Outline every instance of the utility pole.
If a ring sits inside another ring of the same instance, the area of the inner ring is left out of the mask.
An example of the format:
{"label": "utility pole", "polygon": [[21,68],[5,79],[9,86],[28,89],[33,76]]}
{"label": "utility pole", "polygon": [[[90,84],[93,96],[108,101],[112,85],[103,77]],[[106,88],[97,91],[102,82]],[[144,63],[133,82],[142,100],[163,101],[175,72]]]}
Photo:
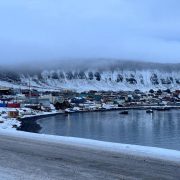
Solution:
{"label": "utility pole", "polygon": [[31,87],[30,76],[29,78],[29,102],[30,104],[31,92]]}

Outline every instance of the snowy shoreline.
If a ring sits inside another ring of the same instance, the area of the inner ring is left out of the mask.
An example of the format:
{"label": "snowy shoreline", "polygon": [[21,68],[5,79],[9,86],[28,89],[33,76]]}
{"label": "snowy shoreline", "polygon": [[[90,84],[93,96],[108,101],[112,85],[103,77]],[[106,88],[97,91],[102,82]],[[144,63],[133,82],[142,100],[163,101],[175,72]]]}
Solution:
{"label": "snowy shoreline", "polygon": [[[21,125],[22,121],[27,120],[31,121],[32,120],[43,118],[50,116],[60,115],[61,114],[65,114],[65,112],[51,111],[53,112],[41,112],[43,111],[38,112],[34,112],[34,114],[24,115],[21,117],[17,119],[15,118],[10,118],[7,116],[7,112],[11,110],[13,110],[21,112],[25,109],[31,111],[33,111],[27,108],[1,108],[0,109],[0,129],[7,129],[15,131],[18,130],[16,129],[21,127]],[[161,108],[165,107],[169,109],[180,109],[180,106],[135,106],[133,107],[125,107],[109,108],[102,110],[81,111],[69,112],[69,114],[74,113],[82,113],[97,112],[114,111],[131,110],[145,110],[150,109],[154,110],[157,108]],[[5,114],[1,113],[4,112],[5,112]]]}
{"label": "snowy shoreline", "polygon": [[20,126],[18,127],[17,128],[18,131],[22,131],[35,133],[39,133],[40,129],[41,131],[41,127],[37,122],[37,120],[50,117],[65,114],[61,112],[55,112],[53,113],[48,113],[36,115],[28,116],[24,117],[19,119],[20,123]]}
{"label": "snowy shoreline", "polygon": [[0,130],[0,135],[3,136],[9,136],[18,138],[22,138],[26,141],[30,140],[50,143],[50,145],[60,144],[65,145],[83,148],[86,148],[94,150],[105,151],[113,153],[118,153],[122,154],[135,156],[139,157],[143,157],[155,159],[165,161],[169,161],[174,162],[180,164],[180,151],[167,149],[153,147],[134,145],[128,144],[124,144],[108,142],[79,138],[71,137],[67,137],[51,135],[40,134],[17,131],[5,130]]}
{"label": "snowy shoreline", "polygon": [[[35,112],[35,110],[32,114],[32,110],[28,108],[0,108],[0,129],[5,129],[15,131],[17,131],[17,127],[18,128],[20,127],[22,122],[24,119],[28,119],[30,120],[34,118],[42,118],[50,116],[53,116],[58,115],[63,113],[61,112],[54,111],[50,112],[44,112],[38,111],[40,112]],[[8,117],[8,112],[11,111],[19,111],[17,112],[22,113],[24,110],[28,112],[29,114],[21,116],[22,117],[16,118],[12,118]]]}

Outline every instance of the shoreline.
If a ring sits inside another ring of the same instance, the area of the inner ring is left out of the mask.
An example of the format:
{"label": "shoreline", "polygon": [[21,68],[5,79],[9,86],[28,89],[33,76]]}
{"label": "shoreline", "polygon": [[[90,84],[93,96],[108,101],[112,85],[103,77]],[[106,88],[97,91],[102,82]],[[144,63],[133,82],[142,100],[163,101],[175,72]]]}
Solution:
{"label": "shoreline", "polygon": [[16,128],[18,130],[16,131],[30,132],[37,133],[41,130],[41,126],[36,122],[37,120],[42,119],[48,117],[56,116],[58,115],[62,115],[65,113],[51,113],[49,114],[35,115],[27,117],[24,117],[17,120],[20,121],[20,126]]}
{"label": "shoreline", "polygon": [[23,117],[17,120],[20,121],[20,126],[15,129],[19,131],[32,132],[37,133],[41,130],[41,126],[37,123],[37,120],[49,117],[60,115],[70,114],[79,113],[83,113],[100,112],[116,111],[131,110],[146,110],[151,109],[156,111],[159,108],[168,108],[168,110],[163,110],[166,111],[167,111],[175,109],[180,109],[180,106],[137,106],[133,107],[121,107],[109,109],[98,110],[94,110],[86,111],[87,110],[82,111],[68,112],[60,112],[52,113],[40,114],[24,117]]}
{"label": "shoreline", "polygon": [[[56,116],[55,117],[56,120],[65,120],[66,118],[71,117],[78,116],[80,115],[76,115],[73,113],[68,115],[68,117],[64,114],[66,113],[55,113],[51,114],[47,114],[41,115],[36,116],[28,117],[21,119],[22,124],[18,129],[19,131],[30,132],[49,135],[53,134],[57,136],[66,136],[66,134],[60,133],[61,134],[55,133],[50,133],[46,131],[43,131],[44,129],[41,128],[45,127],[43,126],[43,122],[44,120],[47,121],[51,122],[48,117]],[[148,147],[152,146],[162,148],[169,148],[168,146],[164,146],[157,144],[151,144],[136,142],[129,142],[131,143],[129,144],[140,145]],[[129,143],[128,141],[116,140],[105,138],[107,139],[98,138],[92,138],[89,136],[92,140],[94,139],[94,140],[110,142],[119,143]],[[143,112],[144,115],[148,117],[152,117],[148,114],[147,115],[145,110],[142,111],[139,111],[140,113]],[[80,138],[84,138],[86,139],[87,137],[79,135],[73,136],[75,137]],[[170,149],[179,151],[179,146],[171,148]],[[157,111],[155,114],[163,114],[165,113],[166,115],[166,112],[162,111],[162,112]],[[170,112],[167,111],[167,114],[172,113],[173,113],[173,110],[172,111],[170,109]],[[89,116],[91,112],[83,112],[84,113],[88,113],[87,116]],[[124,115],[119,115],[118,117],[124,118]],[[132,114],[133,110],[129,113],[130,115]],[[76,114],[79,113],[81,113],[82,112],[77,112]],[[178,110],[174,110],[176,113],[177,111]],[[111,113],[114,114],[113,110]],[[42,119],[41,121],[39,121],[37,120]],[[135,113],[137,111],[135,110],[134,110]],[[115,113],[118,115],[118,112]],[[106,112],[102,112],[103,114]],[[107,111],[107,113],[105,115],[109,113]],[[41,129],[43,130],[41,132]],[[74,114],[74,116],[72,115]],[[54,119],[53,117],[52,119]],[[67,137],[69,137],[68,135]],[[57,116],[59,117],[56,117]]]}
{"label": "shoreline", "polygon": [[158,109],[160,110],[164,108],[168,108],[168,110],[164,109],[166,110],[162,110],[162,111],[166,111],[174,109],[180,109],[180,106],[133,106],[135,107],[129,106],[131,107],[118,107],[106,109],[88,110],[81,110],[70,112],[64,112],[61,114],[67,114],[80,113],[95,112],[100,112],[115,111],[131,110],[147,110],[152,109],[150,110],[158,111]]}

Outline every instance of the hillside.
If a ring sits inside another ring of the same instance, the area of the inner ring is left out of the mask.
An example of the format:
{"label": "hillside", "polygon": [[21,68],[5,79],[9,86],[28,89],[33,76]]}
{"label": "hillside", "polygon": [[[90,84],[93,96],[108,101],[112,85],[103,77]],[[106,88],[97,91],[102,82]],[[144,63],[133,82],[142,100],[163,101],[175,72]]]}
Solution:
{"label": "hillside", "polygon": [[29,83],[33,88],[50,89],[67,89],[79,91],[94,90],[104,90],[106,91],[111,90],[115,91],[124,90],[132,90],[139,89],[143,91],[146,91],[150,89],[180,89],[180,64],[157,64],[151,63],[129,62],[118,62],[109,64],[103,66],[99,64],[96,67],[95,63],[90,65],[82,66],[80,65],[73,68],[72,66],[68,68],[68,66],[64,67],[59,65],[60,68],[57,67],[53,70],[49,68],[48,70],[41,70],[31,71],[24,73],[24,71],[15,71],[17,72],[7,71],[1,72],[0,77],[1,83],[0,81],[1,86],[16,87],[16,88],[21,87],[21,88],[29,86]]}

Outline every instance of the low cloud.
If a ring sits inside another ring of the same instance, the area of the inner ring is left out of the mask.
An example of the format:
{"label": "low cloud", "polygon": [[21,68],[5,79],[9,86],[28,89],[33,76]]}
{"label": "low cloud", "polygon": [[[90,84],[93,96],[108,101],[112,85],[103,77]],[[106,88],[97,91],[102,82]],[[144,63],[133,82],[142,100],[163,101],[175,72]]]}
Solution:
{"label": "low cloud", "polygon": [[180,21],[179,23],[180,13],[179,9],[180,3],[178,0],[146,0],[85,0],[60,0],[7,0],[0,2],[0,20],[1,24],[0,35],[0,54],[1,64],[11,64],[24,63],[33,64],[37,62],[44,63],[49,61],[54,64],[59,61],[66,61],[74,59],[74,63],[80,60],[98,59],[100,58],[107,59],[124,59],[159,62],[180,63],[180,38],[179,34],[180,28]]}

